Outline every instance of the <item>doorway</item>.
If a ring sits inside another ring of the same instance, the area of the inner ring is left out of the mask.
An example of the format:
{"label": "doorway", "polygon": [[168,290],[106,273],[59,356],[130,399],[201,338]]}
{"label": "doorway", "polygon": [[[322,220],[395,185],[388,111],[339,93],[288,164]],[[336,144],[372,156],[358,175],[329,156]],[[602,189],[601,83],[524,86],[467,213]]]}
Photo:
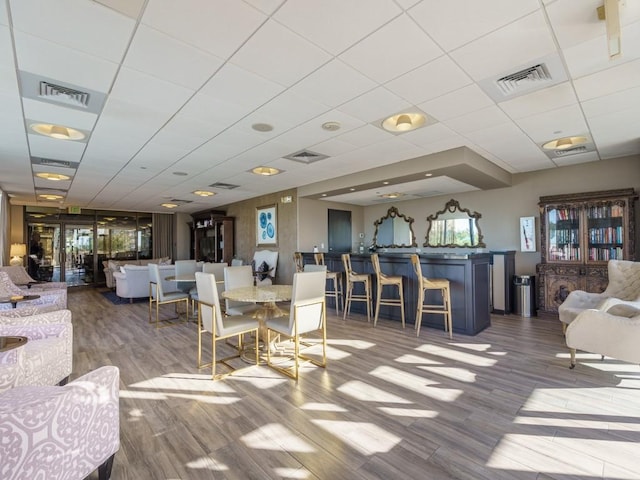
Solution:
{"label": "doorway", "polygon": [[351,211],[347,211],[328,209],[328,246],[329,252],[342,253],[352,252]]}

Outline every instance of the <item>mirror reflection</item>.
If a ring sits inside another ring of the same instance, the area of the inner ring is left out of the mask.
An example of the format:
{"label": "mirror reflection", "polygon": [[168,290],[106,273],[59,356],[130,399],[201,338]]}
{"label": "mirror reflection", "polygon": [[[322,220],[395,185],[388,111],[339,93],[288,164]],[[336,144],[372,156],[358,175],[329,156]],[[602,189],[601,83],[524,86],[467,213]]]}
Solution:
{"label": "mirror reflection", "polygon": [[452,199],[445,206],[443,210],[427,217],[428,227],[425,244],[424,242],[423,246],[428,247],[464,247],[468,248],[485,247],[478,222],[482,215],[477,212],[472,212],[466,208],[462,208],[456,200]]}
{"label": "mirror reflection", "polygon": [[374,222],[376,229],[374,234],[373,243],[377,248],[392,248],[415,247],[417,246],[412,226],[415,219],[399,213],[396,207],[391,207],[385,216]]}

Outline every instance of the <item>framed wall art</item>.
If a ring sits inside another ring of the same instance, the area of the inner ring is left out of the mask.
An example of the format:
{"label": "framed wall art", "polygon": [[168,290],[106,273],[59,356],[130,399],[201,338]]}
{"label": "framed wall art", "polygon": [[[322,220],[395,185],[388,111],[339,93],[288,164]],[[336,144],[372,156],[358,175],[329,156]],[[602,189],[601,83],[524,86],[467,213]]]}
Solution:
{"label": "framed wall art", "polygon": [[521,252],[535,252],[536,250],[535,222],[535,217],[531,216],[532,217],[520,217],[520,230],[521,248]]}
{"label": "framed wall art", "polygon": [[256,221],[257,243],[258,246],[273,246],[277,245],[277,204],[259,207],[256,210]]}

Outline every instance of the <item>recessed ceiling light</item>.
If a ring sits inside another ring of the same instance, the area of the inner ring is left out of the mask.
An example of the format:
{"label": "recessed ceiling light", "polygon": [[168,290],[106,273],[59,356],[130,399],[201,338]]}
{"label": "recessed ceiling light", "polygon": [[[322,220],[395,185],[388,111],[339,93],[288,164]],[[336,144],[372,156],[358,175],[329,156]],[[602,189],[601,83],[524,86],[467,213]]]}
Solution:
{"label": "recessed ceiling light", "polygon": [[430,177],[434,175],[431,173],[427,173],[426,172],[425,177]]}
{"label": "recessed ceiling light", "polygon": [[85,134],[78,130],[68,127],[50,124],[38,123],[30,124],[30,128],[37,133],[54,138],[64,140],[71,140],[75,141],[85,139]]}
{"label": "recessed ceiling light", "polygon": [[267,132],[272,131],[274,127],[272,125],[264,123],[257,123],[252,125],[252,129],[253,129],[260,132]]}
{"label": "recessed ceiling light", "polygon": [[335,121],[330,121],[322,124],[322,128],[327,131],[336,131],[340,129],[341,128],[341,124],[339,122]]}
{"label": "recessed ceiling light", "polygon": [[414,113],[409,112],[405,113],[397,114],[387,118],[382,123],[382,127],[386,130],[392,132],[404,132],[416,129],[424,125],[426,121],[425,115],[421,113]]}
{"label": "recessed ceiling light", "polygon": [[172,173],[175,175],[178,176],[186,176],[189,174],[186,172],[177,171]]}
{"label": "recessed ceiling light", "polygon": [[353,188],[348,189],[351,191],[355,191],[357,189]]}
{"label": "recessed ceiling light", "polygon": [[170,209],[175,208],[179,205],[171,203],[164,203],[160,205],[164,207]]}
{"label": "recessed ceiling light", "polygon": [[69,176],[62,174],[50,173],[46,172],[42,172],[36,174],[37,177],[53,181],[57,181],[68,180],[71,178]]}
{"label": "recessed ceiling light", "polygon": [[265,176],[272,176],[281,173],[281,170],[271,167],[261,166],[251,169],[252,173]]}
{"label": "recessed ceiling light", "polygon": [[389,193],[381,195],[379,195],[383,198],[387,198],[392,199],[398,198],[404,196],[404,194],[403,193],[395,192],[393,193]]}
{"label": "recessed ceiling light", "polygon": [[553,150],[560,150],[572,148],[574,146],[583,144],[588,142],[587,138],[583,136],[576,136],[572,137],[565,137],[550,141],[542,145],[544,149]]}
{"label": "recessed ceiling light", "polygon": [[198,190],[191,192],[195,195],[203,197],[207,197],[215,195],[215,193],[210,191]]}
{"label": "recessed ceiling light", "polygon": [[322,197],[326,197],[327,195],[328,194],[325,193],[321,194]]}
{"label": "recessed ceiling light", "polygon": [[46,200],[59,200],[63,198],[63,196],[54,194],[39,194],[38,197],[39,197]]}
{"label": "recessed ceiling light", "polygon": [[383,185],[389,185],[389,181],[385,181],[384,180]]}

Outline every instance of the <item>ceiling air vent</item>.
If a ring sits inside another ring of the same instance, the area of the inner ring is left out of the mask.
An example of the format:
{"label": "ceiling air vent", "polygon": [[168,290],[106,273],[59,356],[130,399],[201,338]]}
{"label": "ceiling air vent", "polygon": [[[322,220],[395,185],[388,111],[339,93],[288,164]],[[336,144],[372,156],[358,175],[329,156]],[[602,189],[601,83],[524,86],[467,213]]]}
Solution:
{"label": "ceiling air vent", "polygon": [[41,165],[51,167],[69,168],[73,169],[77,169],[79,162],[66,161],[62,160],[53,159],[37,157],[31,157],[31,165]]}
{"label": "ceiling air vent", "polygon": [[217,182],[212,184],[208,186],[215,188],[231,190],[239,187],[239,185],[235,185],[221,182]]}
{"label": "ceiling air vent", "polygon": [[41,81],[39,87],[39,97],[54,102],[72,106],[86,108],[89,101],[89,93],[65,87],[44,81]]}
{"label": "ceiling air vent", "polygon": [[328,158],[328,155],[318,153],[308,150],[302,150],[295,153],[285,156],[284,158],[295,161],[303,163],[308,164],[321,160]]}
{"label": "ceiling air vent", "polygon": [[498,86],[504,95],[510,95],[523,88],[529,90],[532,86],[551,82],[552,78],[545,64],[538,64],[499,78],[496,82]]}
{"label": "ceiling air vent", "polygon": [[583,146],[578,146],[573,148],[567,149],[557,149],[553,151],[555,157],[561,157],[582,153],[588,152],[588,148],[586,146],[582,145]]}

